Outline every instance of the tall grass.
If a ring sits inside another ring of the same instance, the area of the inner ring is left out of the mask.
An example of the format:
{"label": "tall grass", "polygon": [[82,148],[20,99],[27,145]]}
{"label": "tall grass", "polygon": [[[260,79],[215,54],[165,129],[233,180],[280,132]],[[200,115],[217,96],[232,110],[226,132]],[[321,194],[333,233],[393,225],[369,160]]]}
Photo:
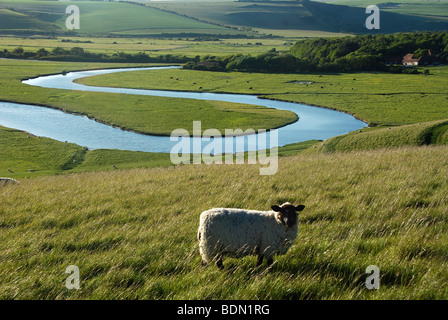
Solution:
{"label": "tall grass", "polygon": [[[197,165],[42,177],[23,181],[19,184],[0,187],[0,299],[35,299],[134,299],[448,299],[447,276],[448,183],[446,179],[448,163],[446,146],[433,147],[409,147],[387,150],[281,157],[278,174],[271,176],[258,176],[258,165]],[[240,259],[225,259],[223,272],[212,266],[201,270],[196,237],[199,213],[212,207],[239,207],[266,210],[273,204],[285,201],[305,204],[306,208],[300,217],[299,234],[293,246],[286,255],[276,258],[272,268],[255,268],[255,257]],[[70,265],[78,265],[81,276],[81,290],[65,289],[65,268]],[[380,290],[367,291],[365,268],[374,264],[380,268]]]}
{"label": "tall grass", "polygon": [[417,146],[433,144],[447,144],[448,120],[442,120],[440,121],[435,121],[403,126],[382,128],[370,128],[352,132],[347,134],[334,137],[316,145],[317,148],[309,149],[306,152],[325,152],[342,151],[369,150],[385,148],[390,148],[408,146],[412,145]]}

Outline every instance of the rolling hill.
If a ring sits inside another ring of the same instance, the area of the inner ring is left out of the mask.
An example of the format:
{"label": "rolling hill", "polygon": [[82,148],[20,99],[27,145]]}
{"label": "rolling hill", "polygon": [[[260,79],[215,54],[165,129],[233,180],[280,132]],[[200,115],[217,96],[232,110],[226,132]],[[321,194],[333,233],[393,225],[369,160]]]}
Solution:
{"label": "rolling hill", "polygon": [[[81,10],[81,27],[76,33],[95,35],[113,35],[140,36],[160,34],[223,34],[242,35],[249,32],[253,35],[252,29],[273,30],[299,30],[342,33],[376,33],[364,27],[366,18],[365,7],[360,1],[347,4],[351,6],[343,5],[303,0],[299,1],[246,2],[216,1],[182,2],[174,1],[140,2],[114,2],[86,1],[74,2]],[[68,2],[51,1],[13,0],[0,0],[0,33],[44,33],[66,32],[65,19],[69,16],[64,12]],[[435,11],[446,6],[436,5],[433,10],[427,3],[424,7],[424,14],[420,14],[418,4],[413,6],[381,9],[381,33],[406,32],[424,30],[448,30],[448,17],[442,11],[437,15]]]}
{"label": "rolling hill", "polygon": [[19,12],[14,11],[7,9],[0,9],[0,30],[4,32],[54,32],[62,29],[53,24],[39,19],[30,15]]}
{"label": "rolling hill", "polygon": [[67,32],[65,22],[69,14],[64,13],[68,4],[74,4],[80,8],[80,28],[76,33],[93,35],[108,34],[142,35],[168,33],[239,33],[235,30],[228,30],[222,27],[198,21],[193,19],[162,11],[142,5],[120,2],[109,2],[87,1],[69,3],[52,1],[0,1],[0,33],[39,32],[53,33],[58,32]]}
{"label": "rolling hill", "polygon": [[[304,0],[295,2],[289,1],[273,2],[211,2],[204,6],[204,3],[160,2],[149,3],[150,7],[155,7],[202,20],[225,25],[253,27],[251,28],[314,30],[337,32],[360,33],[373,33],[364,27],[366,18],[365,7],[355,7]],[[406,32],[421,30],[444,30],[448,28],[448,20],[442,16],[424,16],[381,11],[381,33]]]}

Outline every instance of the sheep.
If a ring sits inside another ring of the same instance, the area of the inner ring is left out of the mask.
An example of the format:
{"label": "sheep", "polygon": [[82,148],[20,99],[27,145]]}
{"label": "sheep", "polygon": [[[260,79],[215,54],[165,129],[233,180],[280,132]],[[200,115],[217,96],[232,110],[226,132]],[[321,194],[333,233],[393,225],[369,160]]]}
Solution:
{"label": "sheep", "polygon": [[0,178],[0,185],[13,184],[19,183],[14,179],[10,178],[9,178]]}
{"label": "sheep", "polygon": [[228,208],[215,208],[202,212],[200,216],[200,223],[197,236],[199,241],[199,250],[202,258],[201,265],[202,267],[214,259],[219,270],[223,268],[222,256],[240,257],[248,255],[258,255],[257,267],[261,265],[265,257],[268,261],[268,265],[272,265],[274,255],[279,254],[285,254],[288,250],[297,236],[298,218],[297,212],[301,211],[306,207],[303,205],[295,206],[287,202],[280,206],[274,205],[271,207],[273,211],[262,211]]}

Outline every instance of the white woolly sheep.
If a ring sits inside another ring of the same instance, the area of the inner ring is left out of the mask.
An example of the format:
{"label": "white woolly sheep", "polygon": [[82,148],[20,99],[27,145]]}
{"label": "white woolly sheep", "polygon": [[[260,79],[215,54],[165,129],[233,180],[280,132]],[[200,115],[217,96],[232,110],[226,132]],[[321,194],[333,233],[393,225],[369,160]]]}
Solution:
{"label": "white woolly sheep", "polygon": [[261,265],[265,257],[271,266],[275,254],[285,254],[288,250],[297,236],[298,218],[297,212],[301,211],[306,207],[302,205],[295,206],[287,202],[280,206],[274,205],[271,207],[273,211],[262,211],[227,208],[215,208],[202,212],[200,216],[200,223],[198,231],[199,249],[202,258],[201,265],[203,266],[215,259],[217,267],[223,269],[222,256],[240,257],[248,255],[258,255],[257,266]]}
{"label": "white woolly sheep", "polygon": [[0,185],[5,184],[15,184],[18,182],[14,179],[10,178],[0,178]]}

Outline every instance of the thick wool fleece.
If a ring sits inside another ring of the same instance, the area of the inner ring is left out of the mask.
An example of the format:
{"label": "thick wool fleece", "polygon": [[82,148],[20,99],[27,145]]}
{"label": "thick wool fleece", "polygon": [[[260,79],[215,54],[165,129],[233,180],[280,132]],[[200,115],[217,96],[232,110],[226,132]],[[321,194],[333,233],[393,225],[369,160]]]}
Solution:
{"label": "thick wool fleece", "polygon": [[262,255],[266,258],[272,258],[276,254],[285,254],[292,244],[297,235],[297,223],[291,227],[287,227],[277,219],[277,213],[273,211],[261,211],[225,208],[215,208],[203,212],[200,216],[200,224],[198,232],[199,246],[200,253],[204,262],[208,263],[219,255],[238,257],[251,254]]}

